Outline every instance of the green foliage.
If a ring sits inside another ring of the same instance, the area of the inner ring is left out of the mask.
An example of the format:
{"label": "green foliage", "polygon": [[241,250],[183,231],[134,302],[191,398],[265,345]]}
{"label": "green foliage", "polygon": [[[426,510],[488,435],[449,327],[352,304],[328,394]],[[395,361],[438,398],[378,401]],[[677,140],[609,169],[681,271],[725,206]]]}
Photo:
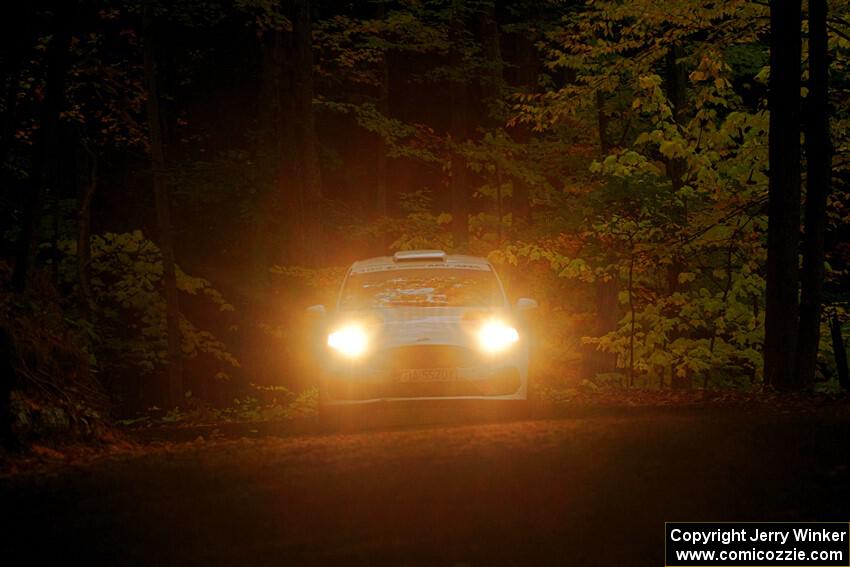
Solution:
{"label": "green foliage", "polygon": [[[162,293],[162,265],[159,248],[139,231],[128,233],[108,233],[91,237],[91,284],[96,303],[94,324],[97,329],[96,353],[99,363],[107,368],[114,365],[120,368],[132,367],[144,373],[150,373],[163,366],[167,359],[165,303]],[[221,373],[226,376],[227,369],[238,367],[239,363],[223,342],[212,333],[197,326],[184,315],[180,321],[183,355],[188,359],[203,355],[211,357],[221,364]],[[233,307],[206,279],[188,275],[178,268],[177,275],[177,288],[187,296],[202,296],[214,310],[223,313],[233,311]],[[76,241],[63,241],[58,244],[68,256],[64,265],[64,271],[71,282],[75,276]]]}
{"label": "green foliage", "polygon": [[[584,216],[573,236],[580,243],[576,251],[566,250],[550,237],[528,243],[511,244],[496,253],[496,257],[513,264],[546,263],[555,274],[593,286],[604,278],[614,278],[620,291],[616,329],[582,338],[585,345],[614,354],[632,384],[692,383],[712,386],[711,377],[736,375],[743,386],[760,374],[762,325],[759,307],[764,288],[763,276],[765,221],[762,208],[767,188],[767,115],[762,106],[745,106],[733,85],[734,73],[754,75],[762,71],[764,49],[755,46],[764,8],[744,2],[709,5],[691,1],[676,4],[593,2],[570,14],[548,37],[550,67],[570,69],[576,76],[575,82],[555,91],[517,97],[518,121],[532,123],[539,131],[556,131],[563,122],[617,118],[628,123],[617,145],[609,141],[609,153],[589,163],[591,189],[573,204]],[[678,48],[676,63],[687,68],[686,107],[675,109],[670,102],[670,58],[674,45]]]}
{"label": "green foliage", "polygon": [[451,221],[451,215],[447,213],[434,214],[431,210],[431,200],[430,193],[426,190],[420,190],[400,195],[400,205],[406,216],[402,219],[384,219],[382,230],[397,237],[390,246],[391,250],[407,250],[427,248],[446,249],[452,249],[451,236],[447,231],[448,226]]}
{"label": "green foliage", "polygon": [[[165,172],[184,266],[205,266],[245,308],[236,320],[233,307],[209,281],[177,270],[178,286],[186,308],[180,324],[183,354],[213,377],[274,382],[310,376],[304,304],[332,303],[345,269],[296,265],[312,254],[300,215],[308,210],[301,192],[304,127],[316,121],[323,190],[318,199],[331,265],[369,254],[428,247],[491,256],[512,293],[540,298],[540,348],[545,372],[577,387],[760,387],[768,169],[768,4],[749,0],[522,2],[401,0],[394,2],[313,4],[311,45],[297,45],[288,4],[272,0],[81,3],[81,18],[73,24],[58,137],[62,158],[45,165],[44,213],[39,230],[39,265],[50,268],[53,290],[35,299],[49,315],[44,332],[26,331],[47,346],[59,335],[70,350],[107,381],[117,376],[154,376],[166,362],[161,253],[140,231],[91,236],[92,309],[79,299],[76,247],[80,187],[97,180],[91,223],[98,231],[150,225],[147,200],[132,200],[140,212],[114,224],[110,218],[124,203],[109,185],[123,176],[126,195],[149,191],[146,125],[140,20],[145,6],[153,16],[167,152]],[[12,189],[4,194],[4,237],[11,242],[21,234],[24,199],[41,173],[32,171],[47,84],[52,15],[37,7],[38,19],[16,62],[10,48],[10,81],[0,107],[15,135],[5,142],[0,171]],[[829,205],[827,292],[833,310],[846,327],[850,266],[847,245],[850,166],[850,4],[831,0],[829,45],[834,179]],[[161,420],[180,422],[202,417],[246,420],[313,412],[317,393],[309,388],[297,398],[288,390],[272,403],[240,392],[231,407],[217,414],[195,397]],[[294,61],[312,48],[316,118],[293,115],[290,100],[304,85],[295,79]],[[451,236],[451,193],[462,166],[471,208],[469,242],[460,248]],[[239,333],[240,352],[262,350],[253,369],[242,369],[228,347],[230,332]],[[825,377],[833,355],[825,337],[822,350]],[[378,186],[387,193],[387,206],[374,206]],[[613,364],[587,364],[606,354]]]}
{"label": "green foliage", "polygon": [[160,408],[154,407],[135,417],[120,420],[121,425],[138,429],[164,425],[195,426],[226,423],[247,423],[276,422],[287,420],[307,419],[315,417],[318,413],[319,393],[317,387],[311,387],[296,394],[284,388],[277,388],[274,397],[264,401],[253,394],[233,399],[230,404],[224,407],[215,407],[187,396],[187,403],[184,408],[177,407],[163,413]]}
{"label": "green foliage", "polygon": [[409,124],[397,119],[389,117],[381,113],[372,102],[356,104],[324,100],[319,102],[317,106],[321,109],[352,116],[358,125],[365,130],[379,136],[387,146],[387,157],[396,158],[409,158],[419,160],[426,163],[443,164],[445,158],[442,154],[445,150],[443,146],[443,140],[436,136],[431,128],[420,124]]}
{"label": "green foliage", "polygon": [[276,265],[269,268],[269,273],[277,277],[279,285],[284,289],[297,290],[302,297],[304,290],[311,290],[315,295],[317,303],[330,304],[335,300],[334,295],[338,289],[347,268],[337,266],[317,269],[298,266],[280,266]]}
{"label": "green foliage", "polygon": [[0,292],[0,343],[4,356],[0,363],[9,398],[1,419],[10,439],[2,439],[12,447],[40,443],[66,443],[105,440],[112,433],[108,422],[109,406],[106,395],[96,377],[90,345],[91,327],[68,318],[57,300],[57,291],[48,281],[38,281],[37,299],[17,297],[9,292]]}

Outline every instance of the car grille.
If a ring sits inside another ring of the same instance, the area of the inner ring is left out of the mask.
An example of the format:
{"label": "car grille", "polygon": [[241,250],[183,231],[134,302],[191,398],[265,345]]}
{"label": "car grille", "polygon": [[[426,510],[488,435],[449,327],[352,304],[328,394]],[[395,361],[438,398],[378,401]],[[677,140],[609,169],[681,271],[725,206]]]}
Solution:
{"label": "car grille", "polygon": [[457,346],[435,345],[422,345],[420,346],[409,346],[393,348],[385,351],[382,361],[382,365],[386,371],[392,372],[404,369],[425,368],[457,368],[472,367],[481,363],[473,350]]}
{"label": "car grille", "polygon": [[519,372],[516,368],[505,368],[496,372],[490,379],[480,381],[460,380],[453,382],[434,383],[362,382],[350,379],[332,380],[325,385],[328,399],[343,400],[360,400],[391,397],[440,397],[463,396],[492,396],[509,395],[515,393],[521,384]]}
{"label": "car grille", "polygon": [[[377,354],[366,367],[337,368],[330,376],[325,386],[329,399],[352,400],[396,397],[496,396],[514,394],[521,385],[519,370],[515,367],[493,367],[493,360],[487,360],[472,349],[447,345],[417,345],[391,348]],[[487,369],[492,373],[489,378],[472,380],[460,378],[455,380],[432,382],[404,382],[399,379],[404,370],[427,369],[437,369],[441,368],[472,368]]]}

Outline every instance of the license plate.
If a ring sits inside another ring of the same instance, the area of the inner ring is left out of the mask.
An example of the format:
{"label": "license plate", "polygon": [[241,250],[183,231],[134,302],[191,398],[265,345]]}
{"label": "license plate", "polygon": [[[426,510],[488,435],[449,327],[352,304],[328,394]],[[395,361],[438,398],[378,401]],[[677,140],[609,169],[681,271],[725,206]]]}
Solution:
{"label": "license plate", "polygon": [[449,382],[457,379],[457,370],[454,368],[430,368],[428,369],[404,369],[400,371],[399,378],[399,382],[406,383],[435,382]]}

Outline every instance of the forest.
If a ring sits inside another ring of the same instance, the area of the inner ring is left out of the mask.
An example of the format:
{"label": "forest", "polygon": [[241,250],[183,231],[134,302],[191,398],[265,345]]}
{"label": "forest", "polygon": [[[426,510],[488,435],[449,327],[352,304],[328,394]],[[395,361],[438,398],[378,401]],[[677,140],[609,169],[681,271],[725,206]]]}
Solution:
{"label": "forest", "polygon": [[117,420],[178,419],[190,413],[287,416],[312,410],[316,396],[307,305],[332,302],[346,268],[356,259],[425,247],[486,257],[498,268],[510,295],[537,298],[534,396],[551,401],[591,392],[625,397],[672,391],[839,396],[850,388],[845,338],[850,330],[850,4],[841,0],[681,0],[673,2],[638,0],[43,0],[10,4],[0,26],[0,161],[2,254],[0,258],[0,439],[10,448],[48,438],[96,439]]}

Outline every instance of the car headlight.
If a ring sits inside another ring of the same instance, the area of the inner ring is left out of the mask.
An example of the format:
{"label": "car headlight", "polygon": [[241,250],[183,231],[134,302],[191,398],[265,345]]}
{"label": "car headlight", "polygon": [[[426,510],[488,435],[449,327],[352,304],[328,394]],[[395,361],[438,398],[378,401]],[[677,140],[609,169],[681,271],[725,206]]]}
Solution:
{"label": "car headlight", "polygon": [[494,353],[502,351],[508,348],[519,340],[519,335],[517,330],[511,326],[499,321],[487,321],[480,329],[478,333],[478,339],[480,347],[487,352]]}
{"label": "car headlight", "polygon": [[344,356],[351,358],[356,358],[362,355],[366,350],[368,343],[368,338],[366,333],[363,328],[357,325],[347,325],[329,334],[327,340],[328,346]]}

